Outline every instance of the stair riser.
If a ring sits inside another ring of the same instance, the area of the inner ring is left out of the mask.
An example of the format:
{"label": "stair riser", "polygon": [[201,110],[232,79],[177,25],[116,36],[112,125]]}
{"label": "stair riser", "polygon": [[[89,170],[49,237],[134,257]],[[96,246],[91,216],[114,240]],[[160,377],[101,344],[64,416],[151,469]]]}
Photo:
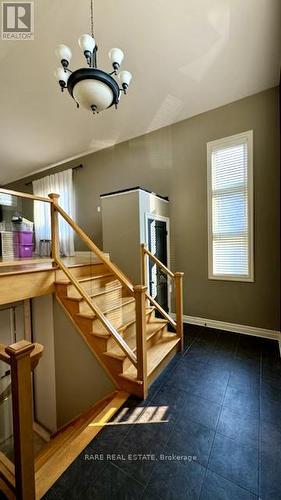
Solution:
{"label": "stair riser", "polygon": [[[134,337],[135,335],[135,322],[132,324],[121,333],[122,336],[125,340],[133,335]],[[115,347],[116,346],[116,342],[115,341],[112,337],[108,339],[107,349],[108,351]],[[146,315],[146,321],[149,322],[151,318],[151,314],[153,313],[150,313]]]}
{"label": "stair riser", "polygon": [[129,358],[124,358],[124,360],[121,360],[110,356],[104,355],[104,357],[108,358],[110,361],[110,366],[111,366],[114,373],[117,377],[120,374],[129,367],[131,363],[128,359]]}
{"label": "stair riser", "polygon": [[153,320],[155,317],[155,309],[153,309],[149,314],[147,318],[147,322],[149,322],[153,321]]}
{"label": "stair riser", "polygon": [[[75,323],[77,323],[78,327],[86,334],[90,334],[92,333],[93,321],[91,318],[84,318],[77,315],[74,315],[73,314]],[[105,333],[105,330],[104,331]]]}
{"label": "stair riser", "polygon": [[135,301],[126,304],[124,304],[113,311],[108,313],[107,317],[112,324],[116,327],[118,327],[124,323],[124,319],[123,318],[127,315],[134,312],[135,310]]}
{"label": "stair riser", "polygon": [[[118,329],[122,324],[123,320],[123,316],[130,313],[131,312],[135,311],[135,304],[136,303],[132,302],[128,304],[126,304],[111,312],[106,315],[106,316],[112,324],[114,327]],[[96,320],[92,320],[92,331],[95,332],[95,331],[100,332],[106,332],[106,330],[98,319]]]}
{"label": "stair riser", "polygon": [[[78,267],[73,267],[69,270],[74,277],[79,278],[94,275],[92,276],[97,275],[109,272],[107,267],[103,264],[97,264],[93,265],[89,265]],[[65,275],[63,271],[59,270],[57,271],[56,272],[56,280],[65,279]]]}
{"label": "stair riser", "polygon": [[162,338],[163,334],[167,332],[167,328],[165,324],[162,329],[156,332],[151,338],[147,340],[147,349],[148,349],[156,343]]}
{"label": "stair riser", "polygon": [[[110,291],[105,294],[95,297],[92,298],[93,303],[97,306],[103,311],[107,310],[113,307],[119,303],[120,303],[120,299],[122,298],[122,288],[116,290]],[[91,313],[91,310],[87,303],[85,301],[78,303],[79,307],[79,312],[82,313]]]}
{"label": "stair riser", "polygon": [[99,352],[103,353],[107,351],[107,344],[108,340],[106,335],[104,338],[96,336],[95,336],[90,333],[91,338],[95,340],[92,341],[96,343],[94,344],[99,347],[98,348]]}
{"label": "stair riser", "polygon": [[[90,281],[82,282],[81,281],[80,285],[88,294],[98,293],[97,292],[106,286],[110,289],[113,288],[119,284],[120,284],[120,282],[112,276],[108,276],[110,277],[98,278],[100,279],[94,279]],[[73,285],[68,285],[67,288],[67,294],[79,297],[79,294],[76,289]]]}
{"label": "stair riser", "polygon": [[153,372],[153,373],[149,375],[148,379],[148,383],[150,386],[157,377],[164,369],[175,355],[176,355],[176,353],[180,351],[180,343],[178,343],[161,362],[162,363],[159,363],[157,367]]}
{"label": "stair riser", "polygon": [[64,297],[68,294],[67,293],[68,286],[63,284],[56,284],[56,293],[57,293],[59,297]]}
{"label": "stair riser", "polygon": [[[164,324],[163,327],[152,335],[150,337],[147,341],[146,343],[147,347],[147,350],[156,343],[161,340],[163,334],[167,332],[167,328]],[[110,359],[114,360],[114,363],[119,364],[118,366],[120,371],[117,373],[121,373],[129,367],[130,363],[130,362],[127,358],[123,360],[119,360],[115,358],[112,356],[110,356]],[[110,346],[112,348],[116,348],[116,343],[113,338],[109,338],[107,342]],[[132,350],[136,349],[136,338],[134,335],[134,343],[130,342],[130,347]],[[107,348],[107,351],[110,351],[110,348]],[[122,336],[124,337],[126,341],[126,337]]]}

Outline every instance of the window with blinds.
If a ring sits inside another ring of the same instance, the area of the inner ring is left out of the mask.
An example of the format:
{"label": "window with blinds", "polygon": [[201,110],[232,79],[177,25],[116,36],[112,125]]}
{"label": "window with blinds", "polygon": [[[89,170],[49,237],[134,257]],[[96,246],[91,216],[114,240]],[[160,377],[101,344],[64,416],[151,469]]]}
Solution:
{"label": "window with blinds", "polygon": [[207,147],[208,165],[208,239],[209,267],[209,278],[216,279],[247,281],[253,281],[253,132],[249,131],[244,133],[208,143]]}
{"label": "window with blinds", "polygon": [[2,193],[0,193],[0,205],[7,206],[14,206],[16,203],[16,198],[11,196],[10,194]]}

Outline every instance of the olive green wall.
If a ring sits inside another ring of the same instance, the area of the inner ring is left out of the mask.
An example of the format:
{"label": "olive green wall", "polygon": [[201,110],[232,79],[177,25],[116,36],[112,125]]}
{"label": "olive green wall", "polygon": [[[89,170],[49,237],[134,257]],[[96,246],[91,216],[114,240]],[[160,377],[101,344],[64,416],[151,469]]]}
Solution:
{"label": "olive green wall", "polygon": [[114,383],[94,356],[84,341],[76,330],[70,319],[68,318],[55,298],[53,296],[54,338],[56,393],[57,423],[58,428],[59,428],[88,409],[102,399],[111,393],[116,390]]}
{"label": "olive green wall", "polygon": [[[97,244],[102,245],[102,234],[101,213],[96,211],[100,203],[99,194],[139,185],[163,195],[168,195],[170,199],[171,233],[173,245],[173,269],[185,272],[184,288],[185,292],[184,311],[187,315],[280,330],[280,262],[279,199],[280,195],[279,164],[278,88],[274,88],[205,113],[156,131],[54,168],[53,172],[82,163],[84,168],[75,172],[75,183],[77,206],[77,221],[94,239]],[[255,249],[255,283],[208,281],[207,264],[207,183],[206,142],[245,131],[254,129]],[[24,185],[29,179],[12,184],[13,189],[31,189]],[[37,178],[48,173],[38,173]]]}

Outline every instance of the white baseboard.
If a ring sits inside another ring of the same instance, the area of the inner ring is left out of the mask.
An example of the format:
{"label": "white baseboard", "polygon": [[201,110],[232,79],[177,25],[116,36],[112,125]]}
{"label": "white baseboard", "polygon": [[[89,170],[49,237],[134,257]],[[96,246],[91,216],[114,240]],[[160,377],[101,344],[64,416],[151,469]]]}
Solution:
{"label": "white baseboard", "polygon": [[[277,330],[271,330],[247,325],[243,325],[204,318],[190,316],[184,315],[183,318],[184,323],[185,323],[212,328],[242,334],[252,335],[254,336],[266,338],[279,341],[279,345],[280,353],[281,355],[281,332]],[[173,313],[170,315],[175,319],[175,314]]]}

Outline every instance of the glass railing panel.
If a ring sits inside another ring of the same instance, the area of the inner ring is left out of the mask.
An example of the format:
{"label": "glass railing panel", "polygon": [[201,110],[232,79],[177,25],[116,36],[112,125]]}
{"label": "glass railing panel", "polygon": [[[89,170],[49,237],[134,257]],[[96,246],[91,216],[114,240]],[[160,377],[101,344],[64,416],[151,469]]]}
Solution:
{"label": "glass railing panel", "polygon": [[14,264],[29,264],[36,260],[51,258],[51,207],[50,203],[21,197],[2,192],[0,187],[0,265],[3,266]]}
{"label": "glass railing panel", "polygon": [[0,451],[8,458],[13,462],[14,453],[13,430],[12,401],[11,390],[11,381],[10,368],[8,364],[0,360]]}

